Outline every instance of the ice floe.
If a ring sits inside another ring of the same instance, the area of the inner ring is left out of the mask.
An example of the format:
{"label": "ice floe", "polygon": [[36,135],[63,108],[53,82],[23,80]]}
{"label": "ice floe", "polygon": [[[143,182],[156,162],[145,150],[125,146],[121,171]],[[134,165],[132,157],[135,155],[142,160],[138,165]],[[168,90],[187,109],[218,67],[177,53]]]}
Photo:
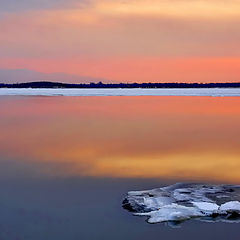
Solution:
{"label": "ice floe", "polygon": [[178,183],[170,186],[144,191],[132,191],[128,193],[123,201],[123,207],[138,216],[146,216],[149,223],[170,222],[180,222],[185,220],[194,219],[211,222],[217,221],[228,222],[239,222],[240,218],[240,186],[236,185],[217,185],[195,184]]}

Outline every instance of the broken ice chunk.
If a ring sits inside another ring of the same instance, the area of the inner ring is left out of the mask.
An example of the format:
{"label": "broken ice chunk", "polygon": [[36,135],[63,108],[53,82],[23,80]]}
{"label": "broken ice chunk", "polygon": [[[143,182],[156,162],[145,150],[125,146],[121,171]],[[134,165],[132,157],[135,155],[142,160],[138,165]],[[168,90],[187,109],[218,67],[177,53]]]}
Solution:
{"label": "broken ice chunk", "polygon": [[232,222],[234,221],[239,222],[239,220],[232,220],[232,218],[240,218],[240,186],[228,185],[217,185],[195,184],[185,184],[179,183],[169,186],[150,190],[140,191],[132,191],[128,193],[123,202],[123,207],[128,210],[139,216],[148,216],[148,223],[154,223],[170,221],[181,221],[193,218],[204,219],[210,221],[211,219],[225,222],[229,222],[230,217]]}
{"label": "broken ice chunk", "polygon": [[211,213],[210,214],[219,210],[219,205],[215,204],[217,203],[201,202],[192,202],[193,205],[203,212],[207,213]]}
{"label": "broken ice chunk", "polygon": [[173,204],[168,205],[164,206],[158,210],[145,213],[138,213],[134,215],[143,216],[147,216],[149,217],[148,222],[151,223],[163,222],[170,221],[181,221],[189,219],[193,217],[197,217],[204,216],[204,214],[196,208],[192,207],[187,207],[173,203]]}
{"label": "broken ice chunk", "polygon": [[221,205],[220,207],[220,211],[231,212],[236,212],[240,213],[240,202],[238,201],[229,201],[231,202],[227,202]]}

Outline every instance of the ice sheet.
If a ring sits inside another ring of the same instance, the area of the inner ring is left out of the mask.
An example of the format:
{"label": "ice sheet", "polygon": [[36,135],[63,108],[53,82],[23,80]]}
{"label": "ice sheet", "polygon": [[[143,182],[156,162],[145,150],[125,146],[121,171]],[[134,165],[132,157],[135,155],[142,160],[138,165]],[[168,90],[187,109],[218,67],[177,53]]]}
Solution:
{"label": "ice sheet", "polygon": [[140,89],[142,88],[134,89],[60,89],[62,88],[43,89],[29,88],[25,89],[20,88],[16,89],[6,88],[0,88],[0,96],[12,95],[41,96],[216,96],[214,97],[223,96],[221,97],[228,96],[240,96],[240,88],[204,88],[200,89],[200,88],[196,89],[196,88],[183,89],[177,88],[179,89]]}

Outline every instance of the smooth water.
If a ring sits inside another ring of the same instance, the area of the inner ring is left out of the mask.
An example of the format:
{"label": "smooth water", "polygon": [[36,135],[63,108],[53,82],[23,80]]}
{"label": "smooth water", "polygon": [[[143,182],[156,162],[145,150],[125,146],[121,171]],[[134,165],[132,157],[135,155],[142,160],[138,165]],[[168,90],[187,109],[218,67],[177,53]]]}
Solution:
{"label": "smooth water", "polygon": [[239,139],[240,129],[240,98],[184,97],[0,97],[0,106],[0,238],[5,240],[16,239],[20,240],[41,239],[49,240],[56,239],[152,239],[239,239],[239,224],[212,223],[189,221],[174,229],[162,224],[147,224],[142,218],[133,216],[122,208],[122,200],[128,191],[150,189],[181,181],[187,182],[240,183],[240,143]]}

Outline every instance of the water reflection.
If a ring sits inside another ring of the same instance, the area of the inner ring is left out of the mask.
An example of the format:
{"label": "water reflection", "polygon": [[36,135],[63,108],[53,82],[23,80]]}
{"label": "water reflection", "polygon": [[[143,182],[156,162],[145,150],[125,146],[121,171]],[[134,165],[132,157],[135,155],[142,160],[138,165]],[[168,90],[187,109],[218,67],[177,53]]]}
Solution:
{"label": "water reflection", "polygon": [[0,124],[1,128],[0,143],[0,154],[1,174],[25,174],[59,176],[83,176],[133,178],[147,178],[186,179],[227,182],[239,182],[240,156],[239,126],[240,118],[240,98],[183,97],[49,97],[0,97]]}

